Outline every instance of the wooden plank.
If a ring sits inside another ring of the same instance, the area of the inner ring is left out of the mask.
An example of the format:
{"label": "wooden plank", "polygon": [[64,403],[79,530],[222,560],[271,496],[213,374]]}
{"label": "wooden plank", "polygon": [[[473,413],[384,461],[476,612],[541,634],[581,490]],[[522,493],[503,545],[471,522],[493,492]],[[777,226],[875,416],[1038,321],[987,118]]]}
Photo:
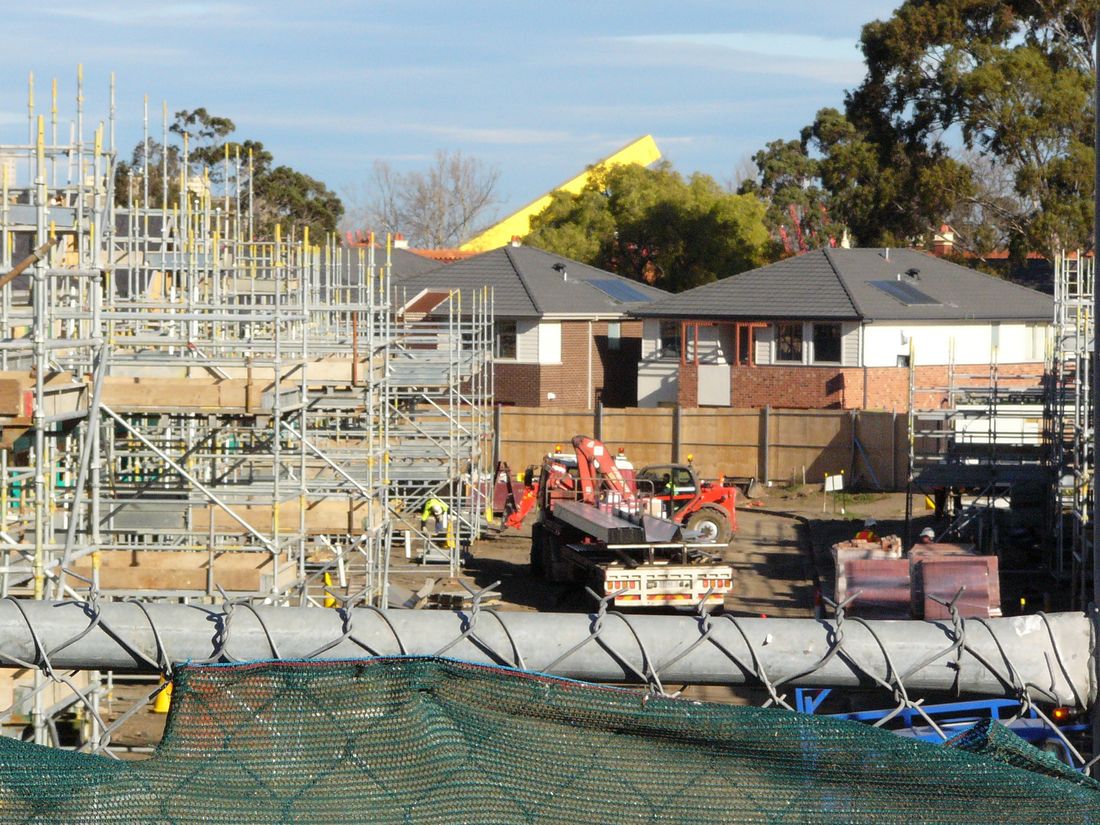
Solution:
{"label": "wooden plank", "polygon": [[[98,553],[100,587],[105,590],[207,590],[210,559],[208,551],[143,551],[107,550]],[[213,581],[227,590],[238,591],[267,590],[273,583],[274,566],[270,555],[262,552],[228,552],[215,555],[213,567]],[[79,575],[92,578],[92,556],[85,556],[73,563],[72,570]],[[285,585],[294,579],[296,571],[283,564],[279,577],[279,586]]]}

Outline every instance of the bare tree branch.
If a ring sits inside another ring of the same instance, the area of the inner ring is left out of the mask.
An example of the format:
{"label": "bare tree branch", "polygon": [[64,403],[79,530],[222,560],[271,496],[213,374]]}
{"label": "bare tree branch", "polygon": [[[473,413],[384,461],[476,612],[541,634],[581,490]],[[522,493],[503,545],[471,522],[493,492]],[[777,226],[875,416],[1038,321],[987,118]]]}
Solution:
{"label": "bare tree branch", "polygon": [[452,153],[439,150],[426,170],[400,174],[387,162],[379,161],[374,164],[368,192],[348,198],[354,204],[351,217],[360,226],[345,225],[349,228],[366,228],[376,232],[403,233],[411,245],[432,248],[455,246],[472,236],[494,220],[494,207],[501,201],[496,192],[500,171],[458,151]]}

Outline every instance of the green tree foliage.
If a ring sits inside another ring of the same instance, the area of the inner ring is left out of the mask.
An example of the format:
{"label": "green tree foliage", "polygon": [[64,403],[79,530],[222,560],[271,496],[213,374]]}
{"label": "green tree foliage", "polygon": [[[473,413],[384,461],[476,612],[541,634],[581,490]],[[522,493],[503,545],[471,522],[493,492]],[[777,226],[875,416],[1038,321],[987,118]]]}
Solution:
{"label": "green tree foliage", "polygon": [[954,188],[962,206],[979,206],[991,221],[999,222],[1008,241],[1019,248],[1032,248],[1052,256],[1062,247],[1089,245],[1092,221],[1093,153],[1094,18],[1099,7],[1095,0],[1015,0],[1002,2],[967,0],[907,0],[888,20],[865,25],[861,41],[869,72],[863,84],[848,98],[848,116],[871,136],[894,136],[904,156],[946,155],[953,136],[958,135],[966,148],[1010,171],[1014,203],[994,202],[988,187],[973,179],[974,167],[965,167],[971,178],[969,187],[958,186],[959,172],[946,181],[933,175],[919,183],[926,189],[946,184]]}
{"label": "green tree foliage", "polygon": [[741,194],[755,194],[767,204],[766,223],[773,233],[776,246],[776,255],[790,254],[835,243],[845,228],[833,220],[829,211],[827,194],[820,186],[821,165],[818,159],[809,155],[806,144],[807,134],[800,141],[773,140],[751,158],[760,172],[757,180],[744,180],[738,190]]}
{"label": "green tree foliage", "polygon": [[761,265],[768,258],[769,238],[764,222],[765,205],[753,194],[731,194],[708,175],[694,174],[686,179],[665,162],[652,169],[633,165],[596,169],[589,184],[577,195],[556,191],[549,206],[532,220],[532,230],[526,239],[529,244],[674,291],[680,291]]}
{"label": "green tree foliage", "polygon": [[1061,247],[1091,246],[1093,167],[1094,16],[1100,5],[1094,0],[906,0],[888,20],[868,23],[860,40],[868,71],[862,84],[847,96],[844,111],[823,108],[797,141],[774,141],[755,156],[759,178],[741,189],[758,192],[770,203],[768,217],[772,231],[788,223],[792,203],[811,217],[818,202],[833,221],[847,225],[856,242],[867,245],[908,243],[920,239],[944,221],[953,224],[965,249],[980,254],[996,246],[1055,254]]}
{"label": "green tree foliage", "polygon": [[141,204],[145,196],[144,170],[148,176],[148,204],[153,207],[179,204],[184,163],[191,180],[197,183],[209,180],[209,193],[216,200],[240,197],[241,212],[247,212],[251,196],[255,237],[272,238],[276,223],[282,224],[285,234],[300,234],[307,225],[315,239],[335,230],[344,210],[341,200],[321,182],[286,166],[273,166],[274,158],[259,140],[233,140],[236,127],[232,120],[213,115],[204,108],[177,111],[168,130],[175,140],[166,146],[150,138],[147,146],[139,141],[128,161],[116,163],[116,202],[120,205]]}

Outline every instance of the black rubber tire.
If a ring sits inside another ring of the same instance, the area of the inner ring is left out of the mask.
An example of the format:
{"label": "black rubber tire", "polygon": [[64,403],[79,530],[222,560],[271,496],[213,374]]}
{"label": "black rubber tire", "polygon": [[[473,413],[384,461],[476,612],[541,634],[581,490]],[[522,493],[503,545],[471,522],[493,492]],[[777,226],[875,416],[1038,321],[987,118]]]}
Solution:
{"label": "black rubber tire", "polygon": [[703,507],[691,514],[685,522],[685,526],[690,530],[697,530],[705,533],[709,531],[713,534],[712,543],[728,544],[731,538],[732,533],[726,513],[715,507]]}
{"label": "black rubber tire", "polygon": [[555,576],[555,562],[558,561],[558,554],[557,550],[560,538],[550,531],[544,531],[542,538],[542,553],[543,575],[546,580],[556,584],[558,580]]}
{"label": "black rubber tire", "polygon": [[537,523],[532,526],[530,556],[530,571],[533,576],[538,577],[542,577],[544,560],[543,561],[544,548],[543,539],[544,531],[541,525]]}

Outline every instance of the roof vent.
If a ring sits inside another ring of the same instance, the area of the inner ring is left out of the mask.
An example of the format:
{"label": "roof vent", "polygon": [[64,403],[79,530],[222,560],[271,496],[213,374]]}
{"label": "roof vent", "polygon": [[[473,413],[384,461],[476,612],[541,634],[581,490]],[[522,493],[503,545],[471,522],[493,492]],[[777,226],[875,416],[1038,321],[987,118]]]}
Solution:
{"label": "roof vent", "polygon": [[920,281],[919,268],[913,267],[906,270],[905,274],[912,280]]}
{"label": "roof vent", "polygon": [[567,282],[568,276],[565,264],[559,262],[552,265],[552,269],[558,272],[562,275],[562,280]]}
{"label": "roof vent", "polygon": [[889,262],[890,259],[890,250],[887,246],[879,255]]}

